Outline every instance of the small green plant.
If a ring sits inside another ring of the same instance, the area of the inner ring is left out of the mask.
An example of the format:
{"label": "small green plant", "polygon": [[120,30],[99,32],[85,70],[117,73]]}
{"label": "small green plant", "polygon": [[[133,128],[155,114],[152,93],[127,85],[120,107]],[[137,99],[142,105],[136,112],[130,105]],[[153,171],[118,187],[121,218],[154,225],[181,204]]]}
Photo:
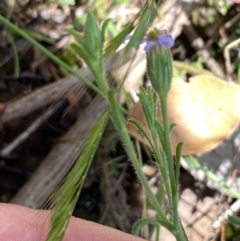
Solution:
{"label": "small green plant", "polygon": [[[86,30],[83,36],[82,36],[72,29],[67,30],[75,37],[77,43],[72,44],[72,48],[83,58],[94,75],[97,85],[101,92],[107,103],[116,128],[120,135],[126,151],[130,158],[138,176],[153,206],[157,212],[157,219],[147,219],[138,221],[133,229],[134,233],[147,223],[152,223],[164,226],[174,234],[177,240],[187,240],[187,238],[179,217],[177,209],[178,205],[178,185],[181,149],[182,144],[179,144],[176,151],[176,164],[174,165],[173,155],[172,155],[169,135],[175,124],[168,124],[167,105],[167,97],[171,82],[172,76],[172,60],[169,48],[173,46],[174,42],[170,34],[165,30],[161,30],[154,29],[148,33],[145,39],[144,36],[148,29],[148,19],[152,18],[152,10],[156,4],[153,3],[148,5],[133,35],[124,39],[130,40],[123,52],[125,57],[133,48],[137,48],[140,43],[145,42],[146,44],[145,48],[147,57],[147,67],[149,76],[154,90],[150,89],[145,90],[141,88],[139,96],[151,134],[149,137],[139,122],[133,119],[129,121],[138,127],[141,132],[149,141],[158,166],[162,175],[163,186],[168,198],[169,209],[171,214],[171,219],[167,218],[158,200],[151,190],[146,178],[143,173],[126,128],[125,119],[118,101],[118,93],[110,88],[107,80],[103,62],[104,56],[108,56],[115,48],[103,50],[104,37],[107,21],[100,28],[97,22],[96,12],[89,11],[86,23]],[[163,126],[156,120],[156,108],[158,99],[161,102]],[[123,39],[122,33],[117,37],[120,44]]]}
{"label": "small green plant", "polygon": [[[165,30],[152,29],[144,40],[146,43],[145,49],[147,57],[147,71],[154,90],[148,88],[146,91],[141,87],[139,96],[144,114],[150,131],[150,137],[145,131],[142,125],[136,119],[131,119],[130,122],[136,126],[144,137],[149,141],[154,156],[162,176],[163,187],[167,196],[169,208],[171,215],[171,219],[165,224],[166,215],[160,213],[160,207],[157,219],[155,220],[150,219],[146,220],[141,220],[134,225],[134,232],[139,231],[139,226],[144,226],[147,222],[156,223],[164,226],[173,233],[178,240],[188,240],[182,226],[177,210],[178,204],[178,186],[181,151],[182,143],[177,146],[176,155],[176,161],[174,166],[174,162],[170,142],[170,133],[175,124],[169,124],[168,120],[167,103],[167,95],[170,88],[172,77],[172,60],[169,48],[173,46],[174,42],[170,34]],[[159,102],[160,100],[163,124],[158,121],[156,117],[158,100]]]}
{"label": "small green plant", "polygon": [[240,227],[240,217],[234,216],[229,216],[228,219],[230,223],[236,226]]}
{"label": "small green plant", "polygon": [[[143,219],[137,222],[133,228],[134,234],[145,225],[151,223],[156,225],[157,231],[160,225],[165,227],[175,236],[178,241],[186,241],[187,238],[177,211],[178,203],[178,186],[181,148],[182,144],[179,144],[176,151],[176,161],[174,162],[171,150],[169,135],[174,125],[168,122],[167,107],[167,96],[170,88],[172,76],[172,60],[169,48],[173,46],[174,42],[170,34],[165,30],[161,30],[155,29],[148,31],[154,18],[156,17],[157,8],[161,1],[148,1],[133,22],[128,24],[119,34],[104,47],[106,29],[109,22],[108,18],[100,27],[97,20],[97,15],[96,11],[89,11],[85,26],[85,31],[83,36],[73,29],[66,30],[75,37],[76,42],[71,45],[73,49],[86,63],[94,76],[96,84],[85,79],[69,66],[47,50],[31,37],[4,18],[0,15],[0,21],[13,30],[28,40],[44,53],[51,59],[69,72],[74,74],[87,85],[104,98],[108,105],[110,111],[103,115],[87,138],[86,144],[78,161],[66,178],[65,183],[56,194],[55,199],[57,203],[51,221],[51,226],[47,240],[62,240],[70,217],[79,194],[84,180],[98,143],[110,114],[113,121],[123,143],[126,151],[149,199],[157,214],[155,219]],[[145,48],[147,60],[147,68],[149,77],[152,83],[153,89],[148,88],[147,91],[141,88],[139,96],[142,104],[144,113],[150,130],[150,135],[148,136],[143,128],[137,120],[130,120],[130,122],[138,127],[141,132],[148,140],[151,145],[153,154],[162,176],[161,193],[167,196],[170,218],[164,212],[159,197],[153,193],[143,172],[127,130],[125,119],[118,97],[119,92],[111,88],[108,82],[104,64],[107,58],[111,57],[127,38],[129,41],[123,51],[120,59],[128,58],[129,54],[143,42],[146,44]],[[157,101],[161,102],[163,126],[156,119],[156,111]],[[135,28],[134,34],[130,37],[125,37]],[[66,198],[62,198],[64,192],[67,192]],[[97,132],[95,128],[99,128]]]}

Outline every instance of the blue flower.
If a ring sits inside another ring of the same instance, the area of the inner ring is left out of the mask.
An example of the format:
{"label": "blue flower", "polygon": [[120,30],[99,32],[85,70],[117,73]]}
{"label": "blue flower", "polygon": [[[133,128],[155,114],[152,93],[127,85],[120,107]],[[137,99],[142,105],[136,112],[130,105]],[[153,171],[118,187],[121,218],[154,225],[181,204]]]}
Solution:
{"label": "blue flower", "polygon": [[[146,43],[144,49],[146,52],[150,51],[153,46],[158,45],[160,46],[163,45],[169,48],[173,47],[174,45],[174,41],[172,37],[167,31],[168,30],[162,29],[164,30],[159,30],[155,28],[149,32],[145,38],[144,37],[141,43]],[[129,40],[131,37],[131,35],[127,35],[125,39],[125,40]]]}

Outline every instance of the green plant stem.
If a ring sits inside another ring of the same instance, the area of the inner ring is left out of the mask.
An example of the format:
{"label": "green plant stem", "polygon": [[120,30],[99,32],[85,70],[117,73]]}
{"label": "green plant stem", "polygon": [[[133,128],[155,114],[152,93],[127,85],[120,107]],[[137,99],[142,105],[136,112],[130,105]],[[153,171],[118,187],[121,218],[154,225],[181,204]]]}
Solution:
{"label": "green plant stem", "polygon": [[173,158],[171,149],[170,134],[170,127],[168,119],[167,100],[167,96],[161,97],[160,95],[159,97],[161,104],[162,117],[164,134],[165,145],[164,150],[165,153],[167,158],[168,169],[170,177],[171,183],[172,196],[177,190],[175,176],[174,171]]}
{"label": "green plant stem", "polygon": [[75,70],[70,66],[49,51],[34,39],[28,34],[2,16],[0,14],[0,22],[1,22],[13,31],[15,32],[24,38],[41,51],[47,56],[54,62],[57,64],[58,64],[64,68],[70,73],[76,76],[88,86],[98,93],[102,95],[102,93],[97,86],[95,86],[92,82],[85,78],[81,75]]}
{"label": "green plant stem", "polygon": [[170,181],[171,185],[172,195],[172,199],[170,203],[172,206],[173,223],[177,230],[175,234],[176,239],[179,241],[184,241],[188,240],[185,232],[178,214],[178,191],[177,186],[179,181],[175,179],[174,169],[173,158],[171,149],[170,134],[170,127],[168,118],[167,101],[167,94],[164,96],[160,96],[159,94],[159,98],[161,103],[162,116],[163,124],[164,135],[165,145],[164,151],[166,155],[167,159],[168,168]]}
{"label": "green plant stem", "polygon": [[155,241],[159,241],[160,233],[160,226],[158,223],[155,227],[156,234],[155,235]]}
{"label": "green plant stem", "polygon": [[106,73],[104,67],[104,66],[102,58],[99,62],[99,66],[98,67],[97,65],[95,69],[99,70],[96,72],[98,73],[96,77],[96,80],[100,89],[105,97],[106,97],[109,90],[108,80],[107,82],[106,79]]}
{"label": "green plant stem", "polygon": [[164,161],[166,164],[165,156],[161,155],[162,147],[159,147],[159,143],[157,142],[158,138],[157,135],[156,130],[151,130],[152,140],[153,140],[154,152],[156,159],[157,163],[159,166],[164,182],[164,188],[168,197],[171,207],[172,205],[172,193],[171,184],[169,180],[170,180],[169,178],[167,165],[164,164]]}
{"label": "green plant stem", "polygon": [[11,35],[9,34],[7,34],[7,36],[12,46],[13,53],[14,63],[14,75],[15,77],[19,77],[20,70],[19,65],[19,58],[17,48],[15,43]]}
{"label": "green plant stem", "polygon": [[124,143],[125,149],[128,155],[131,160],[137,174],[137,175],[141,182],[152,204],[155,208],[157,212],[158,216],[161,221],[161,225],[162,225],[172,232],[176,232],[176,228],[173,225],[166,217],[162,209],[150,187],[138,161],[133,145],[131,141],[125,124],[125,120],[118,102],[116,97],[112,91],[109,91],[108,98],[108,103],[116,126],[118,131],[119,131],[122,142]]}

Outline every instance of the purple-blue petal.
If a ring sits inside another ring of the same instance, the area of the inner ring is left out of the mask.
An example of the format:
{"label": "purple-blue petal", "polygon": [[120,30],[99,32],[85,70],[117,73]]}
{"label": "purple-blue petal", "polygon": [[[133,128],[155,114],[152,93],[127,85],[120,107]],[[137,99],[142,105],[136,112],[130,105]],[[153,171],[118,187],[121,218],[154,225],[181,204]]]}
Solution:
{"label": "purple-blue petal", "polygon": [[[138,50],[139,44],[146,43],[144,49],[147,53],[153,46],[157,44],[158,45],[164,45],[170,48],[174,46],[174,41],[172,37],[168,32],[166,29],[162,29],[161,32],[162,34],[159,36],[158,36],[156,40],[148,40],[145,36],[140,43],[136,43],[135,46],[136,50],[137,48]],[[131,39],[132,35],[127,35],[125,38],[123,44],[126,41]]]}
{"label": "purple-blue petal", "polygon": [[164,45],[170,48],[174,46],[174,41],[171,35],[169,34],[165,35],[160,35],[157,39],[158,44],[160,45]]}
{"label": "purple-blue petal", "polygon": [[126,35],[124,39],[123,43],[125,43],[125,41],[130,40],[132,36],[133,35]]}
{"label": "purple-blue petal", "polygon": [[145,47],[144,48],[144,49],[147,53],[153,46],[157,44],[157,42],[155,41],[151,41],[147,40],[146,43]]}

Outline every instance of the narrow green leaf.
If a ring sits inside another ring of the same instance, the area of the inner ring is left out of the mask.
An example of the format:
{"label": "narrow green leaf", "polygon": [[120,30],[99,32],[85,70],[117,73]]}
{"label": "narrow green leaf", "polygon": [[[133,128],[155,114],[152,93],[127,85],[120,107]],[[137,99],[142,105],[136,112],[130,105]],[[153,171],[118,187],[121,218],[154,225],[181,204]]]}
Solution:
{"label": "narrow green leaf", "polygon": [[132,22],[128,24],[127,25],[123,30],[107,44],[107,46],[104,50],[104,57],[107,58],[112,55],[112,54],[116,52],[116,51],[119,47],[124,41],[126,36],[127,35],[132,31],[134,27],[134,23]]}
{"label": "narrow green leaf", "polygon": [[240,226],[240,217],[234,216],[228,216],[228,219],[231,224],[238,226]]}
{"label": "narrow green leaf", "polygon": [[36,32],[32,30],[26,29],[22,29],[22,31],[23,31],[27,34],[28,34],[36,40],[40,42],[43,42],[53,45],[55,44],[55,41],[49,37],[47,37],[43,35],[40,33]]}
{"label": "narrow green leaf", "polygon": [[74,36],[74,37],[79,45],[83,48],[85,48],[85,43],[83,37],[80,35],[81,34],[74,29],[72,28],[67,28],[65,31]]}
{"label": "narrow green leaf", "polygon": [[[171,233],[175,235],[178,231],[179,232],[180,231],[176,229],[178,228],[173,224],[166,226],[163,225],[164,223],[162,219],[158,216],[156,218],[157,223],[164,227],[166,227]],[[178,239],[181,240],[188,241],[188,239]]]}
{"label": "narrow green leaf", "polygon": [[141,14],[141,19],[140,19],[136,29],[133,34],[131,38],[124,51],[127,53],[133,48],[134,48],[138,47],[141,43],[148,30],[151,23],[155,17],[156,15],[156,11],[154,2],[152,0],[152,3],[147,3]]}
{"label": "narrow green leaf", "polygon": [[129,42],[124,49],[124,54],[122,55],[126,56],[131,52],[133,47],[135,47],[139,44],[140,44],[149,27],[156,15],[156,10],[155,5],[153,0],[150,4],[149,1],[148,1],[143,8],[132,22],[126,25],[124,29],[114,38],[113,38],[107,46],[104,52],[104,57],[108,57],[115,52],[124,41],[127,35],[136,27],[136,30],[135,30],[133,35]]}
{"label": "narrow green leaf", "polygon": [[63,184],[56,193],[54,199],[56,203],[55,209],[53,213],[50,221],[51,225],[46,241],[61,241],[63,237],[66,230],[67,225],[72,214],[74,208],[79,196],[83,183],[85,179],[95,153],[98,147],[99,142],[106,125],[109,118],[109,113],[105,112],[99,119],[90,132],[87,137],[81,155],[76,163],[72,169],[67,176]]}
{"label": "narrow green leaf", "polygon": [[143,112],[146,118],[147,123],[150,130],[152,131],[153,125],[154,127],[154,122],[156,114],[156,102],[157,98],[156,93],[151,91],[150,87],[146,90],[142,87],[139,88],[140,93],[138,93],[138,96],[141,102]]}
{"label": "narrow green leaf", "polygon": [[160,226],[161,225],[157,224],[155,226],[155,241],[159,241],[160,233]]}
{"label": "narrow green leaf", "polygon": [[155,121],[154,126],[155,126],[159,139],[162,147],[164,150],[164,148],[166,144],[164,137],[164,132],[162,127],[160,123],[156,120]]}
{"label": "narrow green leaf", "polygon": [[135,222],[132,229],[132,233],[135,235],[138,235],[141,230],[144,226],[149,224],[156,223],[156,220],[152,218],[147,218],[145,219],[141,219]]}
{"label": "narrow green leaf", "polygon": [[171,123],[169,128],[170,132],[171,132],[176,125],[175,123]]}
{"label": "narrow green leaf", "polygon": [[95,57],[91,58],[91,54],[85,51],[87,50],[85,49],[80,45],[78,45],[74,43],[73,43],[69,46],[84,60],[88,67],[91,71],[96,81],[98,80],[99,75],[99,71],[95,68],[97,64],[98,68],[100,66],[92,59]]}
{"label": "narrow green leaf", "polygon": [[160,204],[162,206],[164,199],[166,195],[165,196],[166,191],[164,187],[164,185],[163,181],[160,181],[158,188],[158,190],[156,194],[156,197]]}
{"label": "narrow green leaf", "polygon": [[88,56],[84,48],[80,45],[78,45],[74,43],[70,44],[70,47],[83,59],[86,63],[90,61],[88,61]]}
{"label": "narrow green leaf", "polygon": [[151,140],[148,135],[139,121],[133,118],[132,118],[127,121],[137,127],[137,128],[140,132],[142,136],[143,135],[148,141],[151,146],[152,150],[153,148],[153,144]]}
{"label": "narrow green leaf", "polygon": [[103,24],[101,30],[101,35],[102,41],[104,44],[105,40],[105,36],[107,28],[109,24],[112,20],[113,19],[109,18],[107,19],[103,22]]}
{"label": "narrow green leaf", "polygon": [[151,111],[152,111],[151,115],[154,121],[156,119],[157,107],[157,98],[158,98],[156,93],[154,92],[156,91],[153,91],[152,87],[148,87],[147,90],[147,95],[149,99],[151,106],[152,106]]}
{"label": "narrow green leaf", "polygon": [[47,49],[37,41],[31,37],[31,36],[21,29],[13,24],[5,18],[4,17],[0,15],[0,23],[2,23],[7,26],[7,27],[21,36],[31,43],[31,44],[37,48],[43,53],[47,56],[53,61],[60,66],[76,76],[88,86],[94,90],[95,92],[100,94],[101,95],[102,95],[101,91],[90,81],[89,81],[75,70],[75,69],[70,66],[63,61],[54,54]]}
{"label": "narrow green leaf", "polygon": [[188,167],[191,169],[197,169],[201,168],[201,164],[197,161],[197,159],[192,156],[185,156],[184,158],[187,163]]}
{"label": "narrow green leaf", "polygon": [[10,34],[7,34],[7,37],[12,47],[13,52],[14,68],[14,75],[15,77],[19,77],[20,68],[19,61],[19,57],[17,48],[14,40]]}
{"label": "narrow green leaf", "polygon": [[95,11],[89,11],[86,22],[84,32],[84,37],[86,49],[87,49],[89,53],[92,53],[96,55],[97,58],[100,51],[102,46],[102,42],[101,33],[98,23],[97,16],[97,12]]}
{"label": "narrow green leaf", "polygon": [[121,130],[125,129],[125,120],[121,111],[121,108],[119,102],[115,101],[117,100],[115,96],[116,94],[113,90],[109,90],[111,91],[108,91],[108,97],[109,105],[111,109],[111,113],[114,121],[115,126],[117,127],[119,131],[123,131]]}
{"label": "narrow green leaf", "polygon": [[120,135],[126,151],[129,157],[130,158],[135,169],[138,177],[141,181],[144,188],[152,204],[155,208],[157,212],[159,217],[161,217],[160,222],[161,220],[161,225],[171,230],[175,230],[175,228],[172,223],[168,220],[151,189],[147,180],[143,172],[138,160],[133,146],[127,131],[124,117],[119,106],[120,105],[113,91],[108,91],[107,100],[110,108],[114,123]]}
{"label": "narrow green leaf", "polygon": [[180,175],[180,169],[181,153],[183,145],[183,143],[181,142],[179,143],[178,144],[176,150],[176,158],[175,156],[176,160],[176,165],[175,165],[176,167],[176,171],[175,169],[176,175],[176,182],[178,186]]}

